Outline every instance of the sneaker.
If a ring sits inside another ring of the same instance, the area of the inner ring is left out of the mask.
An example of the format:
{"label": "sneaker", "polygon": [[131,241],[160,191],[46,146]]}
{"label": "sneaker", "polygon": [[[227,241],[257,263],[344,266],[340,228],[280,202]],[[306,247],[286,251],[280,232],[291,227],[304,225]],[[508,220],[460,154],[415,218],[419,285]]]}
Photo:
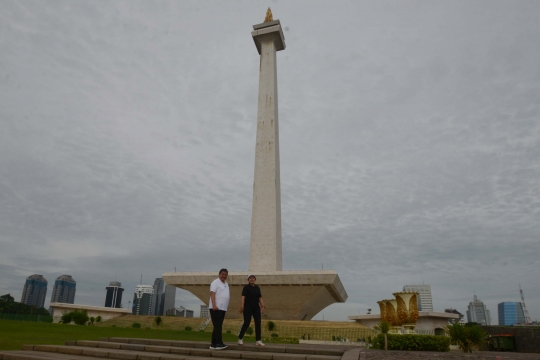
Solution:
{"label": "sneaker", "polygon": [[263,344],[262,341],[258,340],[260,341],[256,341],[256,346],[265,346],[264,342]]}
{"label": "sneaker", "polygon": [[227,348],[228,346],[222,343],[222,344],[217,345],[216,350],[222,350]]}
{"label": "sneaker", "polygon": [[218,349],[217,348],[217,346],[213,344],[212,343],[210,347],[209,348],[209,349],[214,350]]}
{"label": "sneaker", "polygon": [[243,345],[243,339],[240,339],[239,337],[238,341],[238,345]]}

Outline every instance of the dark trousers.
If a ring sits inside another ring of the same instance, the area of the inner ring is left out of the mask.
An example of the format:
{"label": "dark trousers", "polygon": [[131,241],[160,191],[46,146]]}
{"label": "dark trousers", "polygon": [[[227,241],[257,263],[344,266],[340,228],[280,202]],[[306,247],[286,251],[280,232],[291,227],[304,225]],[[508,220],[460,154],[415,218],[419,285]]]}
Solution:
{"label": "dark trousers", "polygon": [[256,339],[257,341],[261,340],[261,313],[260,308],[257,304],[257,306],[249,306],[244,308],[243,317],[244,315],[244,321],[241,329],[239,335],[238,334],[239,339],[243,339],[245,333],[250,324],[252,315],[254,320],[255,326]]}
{"label": "dark trousers", "polygon": [[214,328],[212,334],[212,345],[219,345],[223,343],[222,338],[222,327],[224,320],[226,312],[227,311],[219,310],[214,310],[210,309],[210,314],[212,322]]}

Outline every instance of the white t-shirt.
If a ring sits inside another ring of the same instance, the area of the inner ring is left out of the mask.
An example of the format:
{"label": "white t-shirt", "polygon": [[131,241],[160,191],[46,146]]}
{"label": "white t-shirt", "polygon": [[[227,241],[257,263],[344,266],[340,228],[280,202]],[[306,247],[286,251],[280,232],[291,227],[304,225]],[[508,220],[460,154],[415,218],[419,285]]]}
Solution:
{"label": "white t-shirt", "polygon": [[[227,282],[223,282],[218,278],[212,282],[210,287],[210,291],[215,293],[216,304],[219,310],[227,311],[228,306],[230,298],[230,291]],[[213,308],[212,298],[210,297],[209,305],[209,309]]]}

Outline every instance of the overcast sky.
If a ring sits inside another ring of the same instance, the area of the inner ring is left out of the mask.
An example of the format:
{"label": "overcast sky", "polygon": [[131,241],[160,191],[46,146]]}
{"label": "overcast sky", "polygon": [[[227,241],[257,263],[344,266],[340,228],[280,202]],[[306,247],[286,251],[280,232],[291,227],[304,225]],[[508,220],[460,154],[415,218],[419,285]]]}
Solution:
{"label": "overcast sky", "polygon": [[[56,276],[71,274],[77,282],[76,304],[103,305],[108,282],[117,279],[126,288],[123,300],[125,308],[142,273],[145,285],[169,271],[217,271],[220,267],[246,272],[248,264],[256,128],[259,55],[251,37],[252,25],[262,23],[268,5],[284,27],[287,49],[278,53],[279,102],[284,270],[336,269],[349,296],[346,303],[329,306],[314,318],[342,320],[378,307],[376,302],[412,283],[430,284],[436,312],[452,307],[464,314],[475,293],[487,305],[496,324],[498,302],[519,300],[520,282],[531,318],[540,317],[540,1],[109,1],[0,1],[0,292],[20,299],[26,276],[42,273],[49,282],[47,307]],[[181,289],[177,294],[177,304],[199,311],[200,301]]]}

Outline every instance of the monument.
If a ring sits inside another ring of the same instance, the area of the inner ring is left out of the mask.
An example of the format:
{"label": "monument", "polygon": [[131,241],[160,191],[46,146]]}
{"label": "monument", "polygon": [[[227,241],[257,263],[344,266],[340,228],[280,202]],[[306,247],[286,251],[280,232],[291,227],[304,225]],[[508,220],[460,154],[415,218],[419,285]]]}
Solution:
{"label": "monument", "polygon": [[[257,283],[261,288],[266,307],[264,318],[280,320],[309,320],[324,308],[333,303],[346,301],[347,294],[335,270],[318,270],[286,271],[282,270],[281,206],[278,111],[277,71],[276,52],[285,49],[285,40],[279,19],[274,21],[269,8],[264,22],[253,26],[252,36],[260,56],[259,88],[256,145],[252,211],[249,271],[239,272],[229,272],[228,282],[230,286],[231,299],[226,318],[240,318],[239,308],[242,288],[247,284],[247,275],[253,272],[257,277]],[[228,265],[224,262],[210,272],[172,273],[164,273],[162,276],[166,283],[191,292],[207,305],[209,300],[209,285],[217,276],[218,267]]]}

